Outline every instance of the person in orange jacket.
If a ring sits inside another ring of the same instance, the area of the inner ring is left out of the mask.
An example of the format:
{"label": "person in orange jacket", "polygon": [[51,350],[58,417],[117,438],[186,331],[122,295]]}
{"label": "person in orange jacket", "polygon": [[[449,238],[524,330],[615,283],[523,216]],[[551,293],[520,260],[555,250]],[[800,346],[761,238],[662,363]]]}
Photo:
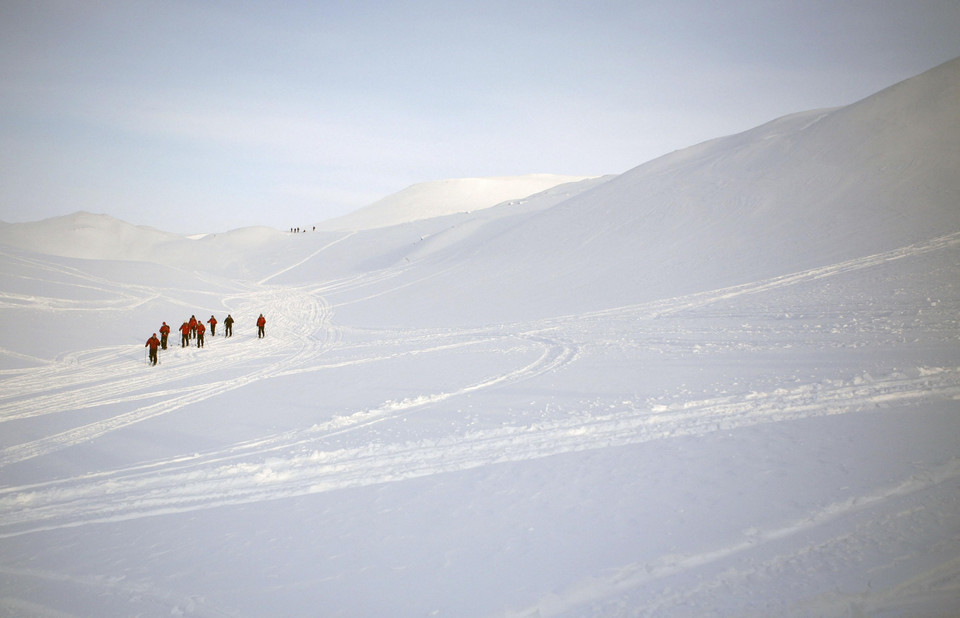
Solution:
{"label": "person in orange jacket", "polygon": [[196,329],[197,343],[197,347],[204,347],[204,339],[205,327],[202,322],[198,321],[197,324]]}
{"label": "person in orange jacket", "polygon": [[210,326],[211,336],[215,336],[215,331],[217,323],[218,323],[216,319],[212,314],[210,318],[207,322]]}
{"label": "person in orange jacket", "polygon": [[258,338],[262,338],[265,337],[265,325],[266,321],[264,316],[261,313],[257,321],[258,331]]}
{"label": "person in orange jacket", "polygon": [[164,321],[159,330],[161,336],[160,339],[161,349],[166,350],[167,348],[168,336],[171,330],[169,326]]}
{"label": "person in orange jacket", "polygon": [[179,329],[182,336],[181,343],[181,347],[188,347],[189,343],[190,335],[191,331],[189,323],[186,320]]}
{"label": "person in orange jacket", "polygon": [[146,342],[145,347],[149,347],[149,359],[153,366],[157,365],[158,361],[158,349],[161,343],[157,337],[155,332]]}
{"label": "person in orange jacket", "polygon": [[198,322],[194,315],[192,315],[189,321],[190,330],[191,336],[195,336],[196,334],[196,326]]}

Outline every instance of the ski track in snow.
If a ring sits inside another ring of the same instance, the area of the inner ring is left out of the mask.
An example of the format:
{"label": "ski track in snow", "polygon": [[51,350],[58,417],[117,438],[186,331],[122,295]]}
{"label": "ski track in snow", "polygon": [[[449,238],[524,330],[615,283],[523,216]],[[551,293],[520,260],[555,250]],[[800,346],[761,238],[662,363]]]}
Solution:
{"label": "ski track in snow", "polygon": [[[871,492],[826,505],[795,520],[787,521],[767,529],[749,529],[730,544],[694,554],[666,555],[653,562],[625,565],[575,584],[563,591],[548,595],[533,606],[506,612],[504,618],[541,617],[567,615],[575,608],[579,615],[626,615],[617,610],[618,596],[640,590],[645,591],[642,601],[633,603],[630,615],[672,615],[682,607],[684,615],[717,612],[717,608],[709,605],[712,592],[719,588],[748,590],[756,581],[794,568],[810,554],[828,554],[838,561],[850,553],[850,547],[875,543],[877,532],[901,517],[914,517],[926,509],[901,506],[890,513],[877,513],[863,521],[852,531],[845,527],[839,532],[828,528],[831,522],[898,501],[946,483],[955,483],[960,477],[960,458],[955,458],[942,465],[920,472],[900,482],[882,487]],[[867,616],[869,606],[889,607],[892,601],[902,600],[913,589],[927,594],[937,590],[948,596],[955,594],[953,583],[960,572],[960,560],[954,560],[937,566],[893,590],[872,599],[845,598],[838,590],[833,598],[821,599],[822,607],[817,607],[818,600],[808,600],[805,607],[788,610],[789,615],[837,615],[837,607],[844,607],[853,615],[859,615],[854,609],[861,605],[860,612]],[[718,563],[726,563],[737,555],[755,551],[765,545],[772,545],[765,553],[771,557],[755,559],[738,568],[729,568],[711,577],[702,578],[698,585],[675,589],[663,583],[672,576]],[[791,544],[786,552],[777,542],[803,536],[803,541]],[[748,615],[762,616],[779,613],[769,606]]]}
{"label": "ski track in snow", "polygon": [[[806,385],[745,398],[735,397],[689,402],[654,410],[631,408],[606,415],[468,433],[464,435],[412,443],[370,445],[333,451],[310,450],[308,442],[299,445],[299,454],[276,455],[256,462],[182,459],[143,469],[135,468],[34,485],[0,490],[0,539],[36,531],[284,498],[475,468],[496,463],[515,462],[592,449],[633,444],[674,437],[702,435],[750,426],[834,414],[846,414],[916,401],[923,398],[960,399],[960,368],[915,378],[896,376],[865,383],[833,385]],[[960,464],[949,466],[949,479],[960,476]],[[932,475],[930,483],[943,482],[942,475]]]}
{"label": "ski track in snow", "polygon": [[[178,338],[171,334],[170,347],[161,360],[173,365],[172,370],[144,374],[142,365],[129,363],[127,348],[116,347],[94,352],[88,361],[47,366],[0,384],[0,422],[150,398],[161,400],[108,418],[35,440],[8,447],[0,451],[0,467],[46,454],[93,439],[112,431],[200,402],[259,380],[275,376],[292,367],[301,366],[337,343],[339,330],[329,325],[329,310],[318,297],[293,290],[275,291],[269,290],[238,303],[239,313],[255,314],[254,306],[272,308],[270,328],[280,334],[260,340],[222,339],[215,344],[229,348],[230,354],[212,354],[195,347],[181,348],[173,344]],[[161,388],[166,385],[183,383],[185,379],[239,367],[246,364],[254,366],[237,377],[187,387]],[[263,359],[274,359],[263,366]],[[50,384],[61,385],[51,389]]]}
{"label": "ski track in snow", "polygon": [[341,237],[321,247],[303,259],[264,278],[259,281],[257,285],[264,285],[272,279],[278,276],[294,269],[311,260],[331,247],[344,241],[353,236],[357,232],[349,232]]}
{"label": "ski track in snow", "polygon": [[[390,353],[377,353],[373,344],[340,349],[341,359],[328,356],[343,345],[343,332],[332,322],[333,312],[319,291],[384,283],[391,276],[386,272],[311,288],[267,287],[225,299],[234,314],[270,316],[266,339],[217,339],[216,351],[174,347],[163,356],[163,371],[146,371],[131,363],[127,348],[102,348],[20,374],[0,382],[0,423],[112,404],[134,404],[129,411],[0,450],[0,468],[57,451],[264,379],[483,344],[540,351],[534,361],[449,389],[337,417],[310,427],[277,433],[202,454],[188,455],[36,484],[0,488],[0,539],[47,530],[286,498],[588,450],[827,415],[857,413],[923,401],[960,399],[960,367],[928,368],[909,375],[902,373],[828,381],[741,395],[659,404],[623,403],[600,414],[585,412],[570,418],[472,431],[417,442],[379,443],[330,450],[328,438],[408,414],[441,401],[560,370],[580,358],[578,335],[591,325],[616,317],[643,321],[716,302],[845,273],[960,244],[960,233],[893,251],[769,280],[644,304],[515,325],[436,332],[404,331],[390,333]],[[921,480],[909,480],[910,491],[960,477],[960,466],[955,462]],[[650,575],[646,568],[643,574],[609,582],[600,597]],[[793,524],[760,533],[753,541],[777,537],[802,526]],[[802,525],[815,526],[837,509],[828,508]],[[858,497],[859,508],[883,499],[882,495]],[[202,381],[188,389],[174,384],[188,376]],[[742,549],[738,546],[719,551],[715,559]],[[659,567],[664,573],[683,564]],[[688,560],[711,560],[710,555]]]}
{"label": "ski track in snow", "polygon": [[893,250],[850,260],[835,264],[740,285],[674,298],[586,313],[579,316],[566,316],[546,321],[547,325],[553,322],[561,324],[578,319],[626,316],[653,318],[672,314],[747,295],[757,294],[877,266],[894,261],[918,256],[950,247],[960,245],[960,233],[954,233]]}

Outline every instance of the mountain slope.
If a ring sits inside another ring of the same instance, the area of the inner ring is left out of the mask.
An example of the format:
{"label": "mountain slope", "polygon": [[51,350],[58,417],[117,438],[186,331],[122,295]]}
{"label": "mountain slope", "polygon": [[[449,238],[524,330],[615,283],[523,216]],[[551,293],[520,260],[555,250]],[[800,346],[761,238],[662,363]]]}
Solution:
{"label": "mountain slope", "polygon": [[[394,315],[398,319],[496,321],[597,309],[752,281],[885,251],[960,229],[960,105],[960,62],[959,58],[846,107],[793,114],[737,135],[716,139],[654,160],[618,176],[562,185],[523,200],[467,213],[455,199],[457,214],[420,219],[433,211],[416,208],[414,196],[441,195],[443,185],[463,197],[464,181],[421,185],[391,203],[404,225],[291,236],[274,230],[240,230],[195,241],[98,219],[104,228],[94,239],[88,231],[90,215],[81,215],[80,230],[75,220],[8,225],[0,229],[0,241],[31,250],[69,256],[151,260],[181,268],[278,283],[323,281],[391,268],[398,295],[385,290],[378,295],[389,311],[365,302],[371,321]],[[358,224],[377,212],[385,204],[356,213]]]}
{"label": "mountain slope", "polygon": [[569,176],[549,174],[533,174],[524,176],[504,177],[451,179],[416,184],[347,215],[319,223],[316,228],[324,230],[361,230],[384,227],[458,213],[485,209],[510,200],[519,200],[562,184],[578,182],[590,178],[585,176]]}
{"label": "mountain slope", "polygon": [[[22,223],[0,223],[0,244],[45,255],[93,260],[142,261],[229,278],[282,281],[290,277],[286,272],[299,270],[293,264],[310,261],[310,278],[333,278],[391,266],[400,261],[409,261],[413,251],[420,255],[428,254],[455,241],[456,235],[443,235],[441,244],[433,237],[442,231],[455,228],[477,230],[490,222],[509,221],[551,207],[575,195],[591,190],[613,178],[606,176],[555,185],[545,190],[497,205],[485,205],[475,212],[463,212],[421,219],[407,212],[412,221],[368,229],[319,231],[307,234],[291,234],[262,226],[237,229],[225,233],[186,237],[124,222],[103,214],[80,212],[36,222]],[[530,189],[542,180],[524,181],[512,186]],[[419,194],[434,202],[440,194],[433,189]],[[451,186],[463,188],[462,181],[451,181]],[[324,259],[310,259],[322,253]],[[550,176],[554,181],[561,176]]]}
{"label": "mountain slope", "polygon": [[[517,221],[510,229],[461,241],[413,276],[425,282],[416,285],[438,315],[472,315],[477,319],[506,320],[535,305],[540,312],[565,313],[631,303],[779,275],[891,249],[960,229],[960,118],[960,58],[844,108],[794,114],[741,134],[707,142],[644,164],[590,191]],[[408,315],[432,315],[421,302],[407,310],[395,305],[394,311]],[[404,306],[417,295],[405,294]]]}
{"label": "mountain slope", "polygon": [[43,254],[90,259],[116,259],[120,254],[131,260],[151,260],[157,247],[168,243],[181,241],[184,237],[143,226],[137,226],[113,218],[108,215],[78,212],[73,214],[30,223],[3,224],[0,228],[0,243]]}

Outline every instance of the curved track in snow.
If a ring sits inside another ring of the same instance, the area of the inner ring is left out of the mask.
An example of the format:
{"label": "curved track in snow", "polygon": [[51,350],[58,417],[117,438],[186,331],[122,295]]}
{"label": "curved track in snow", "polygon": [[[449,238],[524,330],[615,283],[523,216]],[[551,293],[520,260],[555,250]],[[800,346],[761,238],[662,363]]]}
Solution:
{"label": "curved track in snow", "polygon": [[[142,365],[129,364],[128,348],[110,348],[77,355],[74,361],[47,366],[5,381],[0,388],[0,423],[50,414],[64,414],[78,410],[108,405],[153,401],[112,416],[27,442],[9,446],[0,451],[0,467],[50,453],[211,398],[302,365],[321,355],[338,341],[340,332],[329,324],[330,310],[315,296],[288,289],[280,291],[269,290],[248,296],[233,298],[238,314],[256,315],[254,307],[268,306],[271,310],[271,332],[275,329],[278,334],[261,340],[209,338],[205,349],[175,345],[179,338],[171,334],[169,350],[160,352],[164,371],[144,373]],[[203,382],[204,375],[221,376],[226,372],[232,376],[227,379],[216,377]]]}
{"label": "curved track in snow", "polygon": [[[391,343],[388,354],[374,344],[344,349],[344,333],[332,322],[333,312],[316,288],[262,287],[225,299],[234,314],[251,316],[262,310],[270,316],[267,339],[217,339],[215,351],[173,347],[164,357],[163,372],[143,372],[142,367],[131,368],[124,350],[107,348],[77,355],[74,359],[25,372],[0,384],[0,423],[103,406],[119,406],[126,411],[49,435],[5,447],[0,453],[0,467],[39,457],[266,379],[485,345],[534,353],[533,361],[503,366],[501,371],[448,388],[350,413],[306,427],[263,436],[225,448],[42,483],[0,488],[0,539],[38,531],[270,500],[607,447],[725,431],[755,425],[828,415],[858,413],[921,401],[960,400],[960,367],[939,367],[776,388],[772,390],[663,403],[622,402],[598,412],[584,412],[568,418],[474,430],[462,429],[443,438],[418,441],[376,442],[349,448],[333,447],[330,438],[394,419],[448,400],[561,371],[580,358],[584,330],[615,317],[643,321],[727,300],[833,276],[958,245],[960,235],[953,235],[894,251],[770,280],[651,303],[503,327],[436,332],[412,331],[385,334]],[[935,483],[960,475],[958,467],[949,465],[929,482]],[[382,272],[371,279],[351,281],[348,285],[382,284],[389,279]],[[194,381],[190,387],[176,386],[188,376]]]}
{"label": "curved track in snow", "polygon": [[[655,410],[628,408],[600,416],[475,432],[440,440],[395,444],[372,444],[364,447],[331,451],[310,450],[312,440],[301,435],[280,445],[286,449],[296,446],[300,454],[276,453],[279,444],[269,441],[247,450],[258,454],[271,453],[268,458],[234,460],[226,454],[161,462],[152,465],[31,486],[0,489],[0,538],[42,530],[263,501],[457,471],[504,462],[514,462],[591,449],[639,443],[674,437],[703,435],[755,425],[827,415],[863,412],[925,398],[960,400],[960,368],[913,377],[899,375],[847,384],[809,385],[750,396],[695,401]],[[931,484],[960,477],[960,463],[929,479]],[[310,430],[318,438],[329,435],[327,427]]]}

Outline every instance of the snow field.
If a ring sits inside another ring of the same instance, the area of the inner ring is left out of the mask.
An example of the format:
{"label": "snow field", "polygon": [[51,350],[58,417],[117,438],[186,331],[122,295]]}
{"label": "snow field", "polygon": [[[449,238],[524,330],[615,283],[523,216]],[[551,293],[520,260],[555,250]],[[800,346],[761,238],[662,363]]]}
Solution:
{"label": "snow field", "polygon": [[[543,481],[562,494],[546,464],[638,457],[651,466],[645,446],[686,450],[685,462],[656,472],[658,488],[644,488],[631,508],[637,525],[673,540],[682,537],[677,517],[700,530],[681,546],[663,545],[638,564],[609,547],[597,553],[568,538],[560,542],[561,556],[593,555],[586,580],[574,566],[550,570],[550,593],[536,600],[519,593],[496,597],[516,600],[504,615],[649,612],[670,614],[694,602],[705,610],[753,577],[767,577],[785,614],[860,602],[841,592],[790,606],[776,576],[823,554],[853,560],[846,530],[837,538],[839,522],[858,521],[858,529],[898,531],[895,522],[916,520],[946,498],[941,492],[960,476],[957,459],[930,452],[921,468],[902,464],[874,478],[867,474],[853,489],[808,487],[794,498],[779,495],[774,513],[756,521],[756,497],[740,508],[714,495],[725,510],[709,513],[699,483],[678,495],[665,488],[687,476],[715,476],[720,471],[692,454],[702,447],[708,462],[752,432],[779,443],[791,439],[798,423],[808,433],[831,418],[872,418],[882,426],[904,422],[897,410],[912,410],[947,427],[960,392],[960,366],[948,363],[957,347],[957,284],[939,273],[960,256],[955,236],[769,281],[606,311],[490,327],[370,330],[339,326],[332,302],[314,288],[275,286],[223,299],[232,313],[251,323],[260,307],[268,317],[267,339],[257,340],[250,324],[235,326],[235,338],[209,337],[206,349],[170,347],[158,368],[146,368],[121,347],[90,351],[31,369],[9,371],[2,385],[2,421],[14,430],[1,453],[8,484],[0,493],[0,540],[13,544],[42,535],[207,513],[302,501],[384,486],[445,487],[451,474],[481,480],[534,464],[539,480],[504,489],[522,503],[539,494],[551,501],[546,510],[565,509],[561,499],[534,488]],[[88,467],[126,430],[152,427],[170,455],[127,463]],[[170,431],[178,425],[206,435],[227,418],[233,426],[222,445],[185,453]],[[758,481],[768,486],[785,473],[781,456],[768,446],[742,447],[736,461],[753,456]],[[489,513],[491,496],[461,489],[486,516],[470,512],[483,537],[514,530],[511,519]],[[261,411],[272,409],[279,390],[280,408],[303,405],[314,422],[264,427]],[[30,464],[55,455],[71,462],[72,476],[49,475]],[[176,606],[236,613],[220,601],[176,599]],[[347,615],[357,607],[321,584],[316,603],[333,594]],[[793,444],[785,456],[797,467],[810,447]],[[375,289],[394,280],[377,275],[350,285]],[[711,480],[725,491],[747,482],[738,475]],[[700,584],[662,589],[663,584],[696,575]],[[532,552],[539,562],[552,553],[542,537]],[[446,573],[465,587],[464,562]],[[13,569],[10,581],[43,576]],[[839,456],[823,445],[821,467]],[[553,533],[574,534],[562,516]],[[749,555],[753,576],[735,565]],[[62,430],[24,441],[44,427]],[[590,491],[564,463],[580,492]],[[452,613],[468,608],[445,597]],[[411,534],[432,547],[417,524]],[[156,588],[146,596],[164,599],[170,593]],[[469,553],[475,541],[451,542]],[[879,601],[863,591],[863,608]],[[344,523],[347,540],[360,532]],[[917,511],[917,495],[932,504]],[[505,583],[489,575],[491,590]],[[413,583],[394,574],[397,587]],[[305,578],[320,567],[303,565]],[[733,603],[730,613],[750,609]],[[589,478],[599,472],[583,463]],[[519,582],[530,576],[512,570]],[[183,426],[184,411],[195,418]]]}
{"label": "snow field", "polygon": [[[295,235],[257,228],[187,240],[84,213],[35,226],[0,226],[0,307],[6,327],[0,339],[0,613],[33,616],[762,616],[956,616],[960,594],[960,239],[956,181],[959,60],[846,108],[800,114],[664,157],[615,178],[596,179],[498,206],[382,228]],[[143,344],[159,323],[229,313],[236,319],[234,338],[208,337],[205,348],[181,348],[175,334],[158,367],[146,366]],[[255,319],[267,316],[266,339],[256,338]]]}

